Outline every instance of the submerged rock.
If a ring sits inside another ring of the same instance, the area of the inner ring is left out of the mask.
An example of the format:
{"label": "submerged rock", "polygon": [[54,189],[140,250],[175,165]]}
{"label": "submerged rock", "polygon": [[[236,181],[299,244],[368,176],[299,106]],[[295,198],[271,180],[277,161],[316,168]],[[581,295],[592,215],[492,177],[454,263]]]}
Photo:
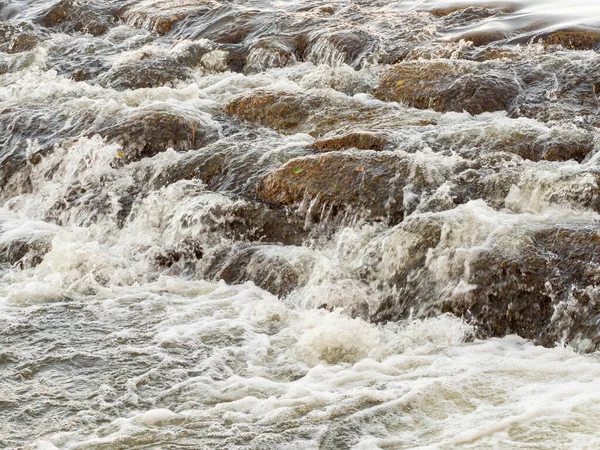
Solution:
{"label": "submerged rock", "polygon": [[322,136],[330,132],[353,134],[357,126],[373,131],[404,126],[424,126],[435,123],[436,116],[427,112],[410,114],[403,114],[393,106],[376,103],[363,102],[353,98],[327,91],[306,93],[298,92],[261,91],[237,97],[226,105],[225,110],[227,114],[236,116],[241,119],[266,126],[287,134],[303,132],[316,136]]}
{"label": "submerged rock", "polygon": [[600,31],[593,29],[560,29],[560,30],[549,32],[536,37],[532,40],[548,45],[559,45],[565,49],[576,50],[594,50],[600,46]]}
{"label": "submerged rock", "polygon": [[375,93],[376,97],[382,100],[400,102],[410,106],[422,109],[433,109],[441,112],[454,111],[459,112],[466,111],[472,114],[479,114],[488,111],[498,111],[511,109],[520,90],[511,66],[493,62],[479,63],[460,60],[432,60],[430,61],[407,62],[388,67],[381,77],[379,86]]}
{"label": "submerged rock", "polygon": [[12,54],[32,50],[38,44],[38,38],[31,25],[24,23],[14,24],[2,21],[0,24],[0,52]]}
{"label": "submerged rock", "polygon": [[231,248],[224,248],[214,253],[204,274],[210,278],[224,280],[228,283],[235,284],[252,281],[258,286],[280,297],[284,297],[307,282],[314,262],[310,255],[301,248],[285,247],[285,251],[280,247],[265,245],[252,245],[248,246],[238,246]]}
{"label": "submerged rock", "polygon": [[43,15],[37,20],[39,24],[45,27],[52,28],[57,28],[64,32],[71,33],[71,32],[88,33],[94,36],[98,36],[105,33],[118,22],[114,3],[108,2],[87,2],[83,4],[74,0],[61,0],[43,13]]}
{"label": "submerged rock", "polygon": [[180,64],[168,57],[159,56],[146,53],[125,62],[120,62],[114,65],[105,73],[101,75],[98,79],[99,84],[119,90],[160,87],[167,85],[172,86],[179,81],[190,79],[191,75],[189,68]]}
{"label": "submerged rock", "polygon": [[310,147],[310,148],[321,152],[339,150],[351,148],[380,151],[386,147],[388,140],[384,134],[367,132],[353,132],[345,134],[331,136],[327,136],[314,142]]}
{"label": "submerged rock", "polygon": [[155,32],[161,35],[167,34],[174,28],[176,24],[184,19],[197,18],[202,16],[210,11],[212,3],[210,0],[188,0],[184,2],[173,0],[163,0],[160,2],[144,0],[128,4],[118,10],[118,17],[125,22],[132,26]]}
{"label": "submerged rock", "polygon": [[600,234],[595,230],[557,226],[543,229],[527,234],[527,242],[513,258],[500,248],[478,254],[469,262],[469,271],[464,280],[474,287],[463,293],[457,293],[444,302],[443,309],[470,318],[486,335],[499,336],[515,333],[549,347],[563,340],[588,351],[597,349],[600,345],[600,323],[595,319],[600,312],[600,292],[598,288],[600,281]]}
{"label": "submerged rock", "polygon": [[105,138],[107,142],[116,143],[122,145],[122,154],[121,158],[123,162],[130,162],[153,156],[170,148],[179,151],[185,151],[196,148],[200,148],[218,139],[218,130],[206,123],[184,117],[173,112],[148,110],[138,112],[123,121],[116,120],[116,123],[102,126],[96,132]]}
{"label": "submerged rock", "polygon": [[[449,312],[467,319],[485,337],[515,334],[546,346],[552,346],[564,340],[585,351],[592,351],[600,347],[600,323],[596,319],[600,313],[599,267],[600,235],[596,230],[585,226],[535,223],[527,224],[527,219],[499,234],[482,217],[454,217],[459,212],[414,216],[376,240],[375,247],[368,252],[368,258],[374,259],[371,270],[364,271],[360,276],[389,283],[391,288],[385,299],[371,316],[374,321],[398,320],[409,315],[423,317]],[[459,225],[455,220],[461,220],[471,224]]]}
{"label": "submerged rock", "polygon": [[7,264],[11,266],[15,266],[21,269],[25,269],[34,267],[38,265],[42,262],[44,255],[50,251],[52,247],[49,236],[45,236],[36,238],[4,242],[0,243],[0,265]]}

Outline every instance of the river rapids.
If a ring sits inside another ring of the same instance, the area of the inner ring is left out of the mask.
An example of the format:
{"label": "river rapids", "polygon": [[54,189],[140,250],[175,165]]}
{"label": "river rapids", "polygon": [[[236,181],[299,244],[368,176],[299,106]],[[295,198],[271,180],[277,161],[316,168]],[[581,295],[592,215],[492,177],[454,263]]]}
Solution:
{"label": "river rapids", "polygon": [[183,449],[330,450],[355,449],[600,449],[600,8],[596,0],[332,0],[0,0],[0,449]]}

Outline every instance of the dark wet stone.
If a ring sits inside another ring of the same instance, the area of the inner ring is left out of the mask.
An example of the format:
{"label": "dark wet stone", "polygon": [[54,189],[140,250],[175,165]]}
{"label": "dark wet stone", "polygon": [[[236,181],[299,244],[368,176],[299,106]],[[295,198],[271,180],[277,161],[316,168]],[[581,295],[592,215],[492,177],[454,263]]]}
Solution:
{"label": "dark wet stone", "polygon": [[[242,67],[245,73],[257,72],[272,68],[284,67],[297,62],[295,42],[291,39],[274,39],[270,38],[261,40],[251,46],[247,56],[245,55]],[[228,63],[232,68],[236,71],[232,64]]]}
{"label": "dark wet stone", "polygon": [[347,64],[356,69],[360,68],[363,64],[376,55],[379,43],[378,38],[360,29],[336,30],[327,29],[323,32],[309,34],[306,38],[306,49],[304,50],[302,59],[313,62],[316,64],[327,64],[332,66],[336,66],[342,64]]}
{"label": "dark wet stone", "polygon": [[507,2],[489,2],[488,4],[482,3],[476,7],[472,6],[468,6],[467,2],[444,7],[425,8],[424,10],[427,11],[437,17],[450,18],[458,18],[465,17],[468,21],[480,20],[494,16],[498,14],[515,12],[517,10],[517,6],[513,3]]}
{"label": "dark wet stone", "polygon": [[[553,346],[564,339],[584,351],[593,351],[600,346],[600,296],[597,286],[600,281],[600,236],[597,230],[585,227],[551,226],[529,230],[519,229],[519,235],[504,236],[482,247],[458,249],[436,249],[440,244],[445,222],[444,215],[415,216],[404,221],[389,239],[402,240],[401,255],[389,280],[394,287],[370,319],[377,321],[397,320],[410,315],[423,317],[448,312],[464,318],[477,327],[481,337],[501,336],[516,334],[546,346]],[[440,254],[446,254],[444,268],[448,276],[442,277],[430,270],[428,261]],[[369,278],[380,278],[382,271],[375,261],[359,276]],[[520,243],[517,251],[508,243],[512,238]]]}
{"label": "dark wet stone", "polygon": [[115,65],[107,72],[99,77],[99,84],[119,90],[160,87],[166,85],[171,86],[175,85],[178,81],[188,80],[191,76],[190,72],[188,68],[167,57],[161,57],[150,54],[146,54],[139,58],[119,64]]}
{"label": "dark wet stone", "polygon": [[225,225],[216,222],[215,228],[227,228],[220,230],[226,235],[236,239],[251,241],[259,241],[267,243],[278,243],[282,245],[302,245],[308,234],[304,227],[304,223],[294,214],[282,208],[271,208],[266,205],[258,203],[245,202],[236,206],[225,215]]}
{"label": "dark wet stone", "polygon": [[74,118],[68,111],[55,110],[41,105],[36,108],[28,107],[17,107],[0,109],[0,186],[4,186],[7,181],[16,173],[26,168],[28,164],[28,141],[34,141],[38,144],[32,148],[29,163],[36,164],[41,156],[49,154],[55,145],[71,137],[76,136],[92,123],[95,117],[88,111],[83,111]]}
{"label": "dark wet stone", "polygon": [[583,118],[585,122],[595,126],[600,124],[600,120],[598,112],[598,93],[595,88],[596,83],[600,82],[600,57],[596,56],[591,57],[577,52],[562,52],[543,55],[528,60],[515,62],[514,66],[519,73],[523,87],[518,99],[517,106],[512,114],[534,118],[544,121],[559,120],[573,120],[577,118]]}
{"label": "dark wet stone", "polygon": [[397,223],[402,220],[404,212],[403,201],[403,189],[410,172],[410,163],[400,157],[389,155],[365,154],[359,155],[346,152],[332,152],[320,155],[293,159],[265,177],[258,187],[258,196],[266,202],[276,205],[300,207],[302,211],[316,222],[335,217],[345,212],[361,217],[382,218],[392,223]]}
{"label": "dark wet stone", "polygon": [[15,24],[8,22],[0,22],[0,52],[8,53],[10,54],[19,53],[31,50],[38,44],[38,38],[32,26],[25,23]]}
{"label": "dark wet stone", "polygon": [[167,34],[176,28],[180,21],[190,21],[197,20],[212,10],[210,1],[197,0],[184,2],[171,1],[157,2],[133,2],[119,9],[117,14],[119,18],[133,27],[142,28],[163,35]]}
{"label": "dark wet stone", "polygon": [[367,104],[348,97],[332,97],[326,93],[322,94],[268,91],[259,91],[251,94],[238,97],[231,101],[225,108],[226,114],[235,115],[241,119],[266,126],[287,134],[303,132],[319,137],[331,132],[342,133],[354,132],[357,126],[374,130],[385,128],[405,126],[425,126],[433,123],[433,117],[419,116],[399,116],[392,106]]}
{"label": "dark wet stone", "polygon": [[593,29],[566,29],[554,31],[534,38],[534,42],[540,42],[549,45],[559,45],[566,49],[575,50],[592,50],[598,48],[600,45],[600,31]]}
{"label": "dark wet stone", "polygon": [[379,86],[375,93],[376,98],[386,101],[396,101],[421,109],[433,109],[441,112],[454,111],[459,112],[466,111],[472,114],[478,114],[489,111],[507,110],[511,108],[520,90],[511,67],[502,64],[469,62],[461,60],[432,60],[430,61],[404,62],[387,68],[381,77]]}
{"label": "dark wet stone", "polygon": [[61,0],[49,9],[38,19],[38,23],[44,27],[53,28],[58,28],[62,31],[68,33],[72,32],[87,33],[97,36],[104,34],[112,27],[116,25],[118,21],[114,7],[111,3],[93,2],[81,4],[73,0]]}
{"label": "dark wet stone", "polygon": [[311,258],[300,256],[296,258],[289,256],[293,250],[288,246],[288,253],[281,252],[279,247],[256,245],[249,245],[223,249],[214,254],[206,271],[208,277],[214,279],[221,279],[230,284],[238,284],[248,281],[253,281],[256,285],[269,292],[280,297],[284,297],[307,282],[313,263]]}
{"label": "dark wet stone", "polygon": [[277,13],[255,9],[240,10],[229,6],[223,6],[213,9],[204,16],[201,21],[193,20],[189,21],[185,20],[181,22],[181,26],[178,32],[178,36],[197,39],[204,38],[220,44],[241,44],[252,37],[276,32],[278,26]]}
{"label": "dark wet stone", "polygon": [[149,111],[139,112],[124,120],[113,124],[108,124],[93,132],[100,134],[108,142],[121,144],[122,148],[122,162],[130,162],[153,156],[170,148],[180,152],[203,147],[218,139],[218,131],[205,123],[195,120],[191,120],[171,112],[165,111]]}
{"label": "dark wet stone", "polygon": [[[436,151],[455,151],[460,155],[475,162],[484,162],[484,155],[503,152],[515,154],[532,161],[563,161],[574,160],[581,162],[595,149],[595,134],[589,130],[573,126],[561,125],[546,128],[541,126],[536,122],[505,119],[501,121],[477,122],[459,127],[454,127],[450,130],[434,127],[429,131],[425,131],[422,136],[427,145]],[[487,160],[486,165],[491,161]]]}
{"label": "dark wet stone", "polygon": [[21,269],[25,269],[34,267],[41,263],[45,254],[51,250],[52,246],[48,237],[33,238],[35,239],[10,241],[0,244],[0,264],[8,264],[11,266],[15,266]]}
{"label": "dark wet stone", "polygon": [[315,141],[309,148],[321,152],[328,151],[341,150],[349,148],[354,148],[364,150],[372,150],[379,151],[383,150],[388,142],[387,137],[383,134],[367,132],[353,132],[351,133],[323,138]]}
{"label": "dark wet stone", "polygon": [[184,262],[187,267],[193,266],[195,262],[203,258],[204,252],[200,243],[189,238],[184,240],[175,248],[171,248],[155,256],[155,261],[158,266],[166,267],[170,267],[177,263],[181,263]]}
{"label": "dark wet stone", "polygon": [[316,97],[302,95],[296,96],[292,94],[273,92],[265,92],[236,98],[227,105],[225,110],[228,114],[237,116],[244,120],[255,122],[265,125],[280,131],[293,130],[297,128],[307,120],[311,110],[321,109],[326,100]]}
{"label": "dark wet stone", "polygon": [[596,230],[558,227],[552,227],[531,233],[529,241],[515,257],[509,257],[499,250],[483,252],[471,261],[468,282],[477,286],[473,291],[456,295],[444,302],[444,310],[470,318],[486,335],[499,336],[515,333],[544,345],[551,346],[564,339],[575,342],[590,339],[589,345],[581,350],[596,350],[600,343],[600,322],[592,320],[600,314],[600,292],[596,289],[600,281],[600,236]]}

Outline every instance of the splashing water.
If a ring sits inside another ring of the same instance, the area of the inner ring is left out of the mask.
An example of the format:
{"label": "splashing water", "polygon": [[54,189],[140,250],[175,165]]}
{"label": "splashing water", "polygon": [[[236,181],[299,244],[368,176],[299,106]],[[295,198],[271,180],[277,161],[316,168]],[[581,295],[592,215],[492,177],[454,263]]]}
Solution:
{"label": "splashing water", "polygon": [[515,1],[294,2],[138,1],[16,1],[0,4],[0,355],[0,447],[10,449],[438,449],[471,448],[599,449],[600,394],[598,261],[600,196],[598,164],[599,13],[593,2]]}

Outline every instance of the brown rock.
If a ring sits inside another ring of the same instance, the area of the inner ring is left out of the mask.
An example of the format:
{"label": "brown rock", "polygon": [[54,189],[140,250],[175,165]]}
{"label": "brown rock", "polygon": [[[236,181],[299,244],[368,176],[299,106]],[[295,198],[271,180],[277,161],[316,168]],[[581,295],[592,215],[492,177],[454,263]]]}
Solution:
{"label": "brown rock", "polygon": [[179,151],[184,151],[202,147],[218,139],[218,131],[197,120],[190,120],[171,112],[165,111],[142,111],[123,121],[104,126],[95,132],[105,138],[107,142],[113,142],[122,145],[123,151],[122,161],[126,163],[153,156],[169,148]]}
{"label": "brown rock", "polygon": [[206,278],[222,279],[231,284],[238,284],[248,281],[252,281],[260,287],[280,297],[284,297],[294,290],[307,283],[314,261],[301,249],[293,249],[293,247],[286,247],[286,252],[282,252],[281,248],[267,245],[249,245],[222,249],[212,256],[205,273]]}
{"label": "brown rock", "polygon": [[190,75],[189,69],[167,57],[157,56],[148,54],[133,60],[113,66],[110,70],[99,77],[98,81],[100,85],[113,88],[118,90],[147,88],[151,88],[174,84],[179,81],[189,79]]}
{"label": "brown rock", "polygon": [[441,112],[454,111],[459,112],[466,111],[472,114],[478,114],[488,111],[509,110],[519,92],[519,87],[510,68],[494,62],[479,63],[460,60],[432,60],[428,61],[406,62],[392,66],[385,70],[374,96],[382,100],[402,102],[410,106],[422,109],[430,108]]}
{"label": "brown rock", "polygon": [[104,34],[106,31],[117,23],[116,13],[110,3],[92,2],[84,4],[80,4],[74,0],[61,0],[55,4],[40,17],[39,22],[42,26],[50,28],[58,28],[65,32],[76,32],[87,33],[97,36]]}
{"label": "brown rock", "polygon": [[49,252],[52,247],[51,242],[51,236],[44,236],[26,240],[21,240],[4,242],[0,244],[0,265],[7,264],[24,269],[34,267],[41,263],[45,254]]}
{"label": "brown rock", "polygon": [[304,132],[319,137],[331,132],[344,134],[354,132],[357,126],[374,131],[404,126],[423,126],[435,123],[434,115],[427,113],[420,114],[402,115],[391,105],[375,105],[361,102],[349,97],[333,97],[329,94],[265,91],[261,91],[238,97],[231,101],[225,108],[226,113],[237,116],[241,119],[267,126],[283,133],[290,134]]}
{"label": "brown rock", "polygon": [[396,228],[385,232],[367,253],[372,259],[385,252],[386,264],[374,260],[359,276],[368,280],[379,280],[391,283],[392,289],[370,318],[375,321],[397,320],[410,316],[424,317],[450,311],[477,326],[482,337],[516,334],[546,346],[553,346],[563,339],[583,351],[594,351],[600,347],[600,332],[597,320],[600,309],[600,235],[597,230],[585,226],[533,225],[516,228],[513,234],[504,234],[482,246],[478,243],[449,245],[440,238],[464,232],[456,223],[448,228],[453,219],[443,214],[412,216]]}
{"label": "brown rock", "polygon": [[480,160],[484,154],[503,152],[512,153],[532,161],[548,160],[553,161],[567,161],[571,159],[582,162],[595,147],[595,137],[593,132],[570,125],[557,125],[546,127],[541,126],[537,121],[521,120],[503,120],[476,121],[462,125],[453,126],[449,129],[435,127],[421,135],[430,147],[436,151],[444,151],[451,150],[455,151],[463,157],[475,161]]}
{"label": "brown rock", "polygon": [[360,154],[345,152],[332,152],[321,155],[297,158],[289,161],[280,168],[265,177],[258,187],[258,197],[271,204],[298,207],[315,222],[335,217],[344,212],[348,212],[355,216],[383,219],[395,224],[401,221],[404,213],[402,189],[410,172],[410,162],[394,155]]}
{"label": "brown rock", "polygon": [[596,350],[600,344],[600,332],[591,319],[600,312],[600,293],[596,288],[600,282],[600,235],[597,231],[583,228],[551,227],[533,232],[529,237],[529,242],[512,258],[497,249],[481,253],[471,261],[468,282],[477,286],[474,290],[453,296],[444,303],[444,310],[466,317],[475,322],[486,335],[499,336],[513,333],[551,347],[564,338],[568,341],[587,343],[583,350]]}
{"label": "brown rock", "polygon": [[188,0],[184,1],[172,0],[163,0],[159,2],[152,0],[145,0],[127,5],[119,10],[117,14],[119,18],[134,27],[141,28],[164,35],[172,31],[179,22],[185,19],[191,19],[200,17],[211,11],[211,2],[207,0]]}
{"label": "brown rock", "polygon": [[592,29],[565,29],[551,32],[547,34],[534,38],[534,41],[543,43],[547,45],[559,45],[567,49],[574,50],[592,50],[597,48],[600,43],[600,31]]}
{"label": "brown rock", "polygon": [[12,54],[31,50],[38,44],[38,39],[32,27],[26,23],[20,24],[13,24],[9,22],[0,22],[0,52]]}
{"label": "brown rock", "polygon": [[321,139],[315,141],[309,148],[320,152],[337,150],[341,150],[349,148],[354,148],[364,150],[372,150],[379,151],[383,150],[387,143],[387,138],[385,135],[381,134],[366,132],[354,132],[336,136],[328,137]]}

